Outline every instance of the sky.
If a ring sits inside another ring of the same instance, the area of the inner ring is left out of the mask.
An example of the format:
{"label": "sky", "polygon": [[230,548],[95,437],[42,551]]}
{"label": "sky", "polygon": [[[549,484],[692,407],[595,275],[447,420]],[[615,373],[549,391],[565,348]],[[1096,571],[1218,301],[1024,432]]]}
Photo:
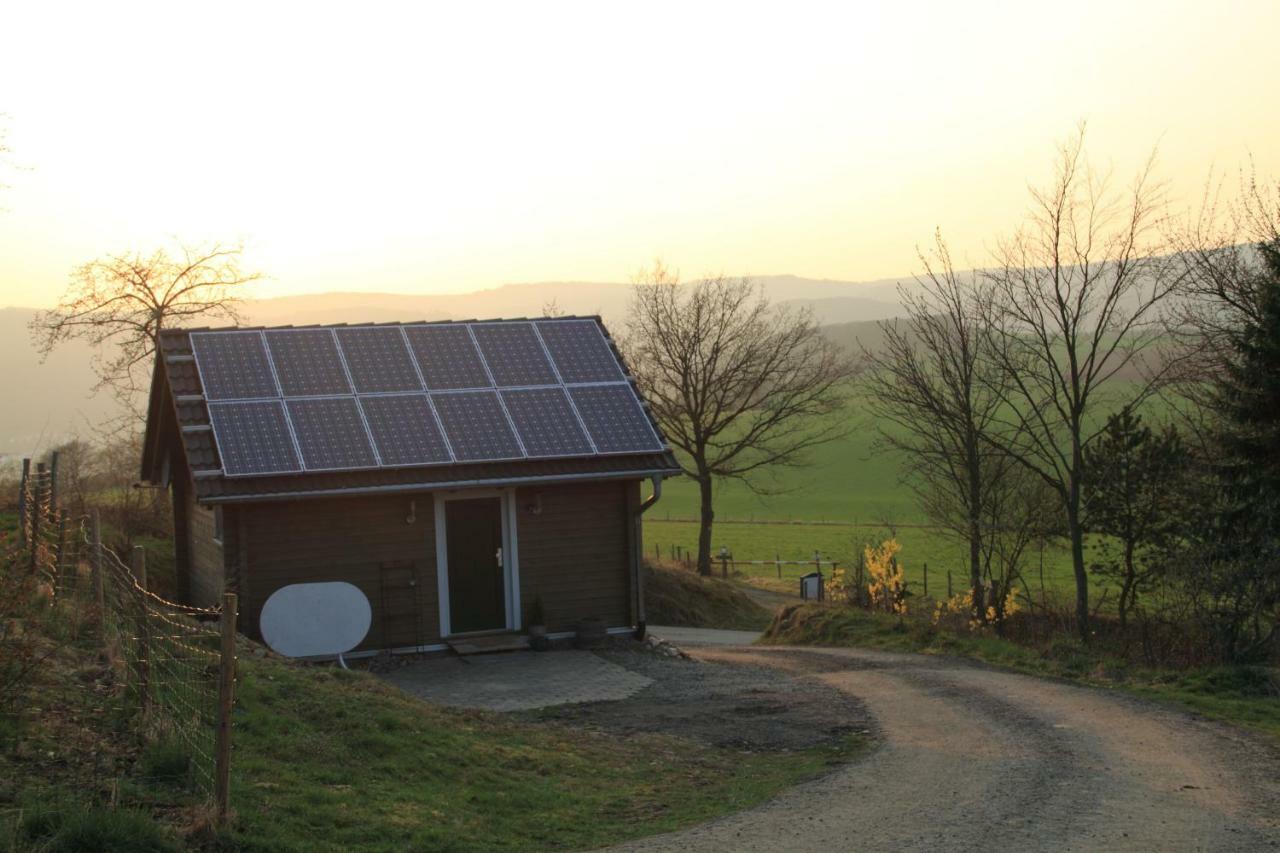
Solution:
{"label": "sky", "polygon": [[685,274],[784,274],[853,281],[902,276],[917,269],[916,250],[941,227],[961,264],[980,264],[988,247],[1015,226],[1028,207],[1027,185],[1048,179],[1055,147],[1086,119],[1093,161],[1125,179],[1158,144],[1160,169],[1178,206],[1194,203],[1212,169],[1231,175],[1252,158],[1261,175],[1280,175],[1280,113],[1270,101],[1280,62],[1273,40],[1280,27],[1280,2],[1205,2],[721,3],[170,3],[13,4],[0,13],[0,111],[10,150],[0,180],[0,305],[48,306],[58,299],[74,267],[101,255],[183,243],[244,242],[246,267],[265,273],[258,296],[327,291],[461,292],[528,281],[624,281],[658,256]]}

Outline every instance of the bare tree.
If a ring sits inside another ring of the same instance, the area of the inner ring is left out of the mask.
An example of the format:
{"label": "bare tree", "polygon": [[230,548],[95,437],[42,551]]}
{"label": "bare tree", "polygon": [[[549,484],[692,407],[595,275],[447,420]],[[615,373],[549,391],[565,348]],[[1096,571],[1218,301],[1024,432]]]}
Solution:
{"label": "bare tree", "polygon": [[1163,363],[1155,349],[1163,330],[1157,310],[1178,284],[1159,237],[1165,203],[1163,187],[1153,181],[1154,153],[1125,191],[1114,191],[1108,178],[1093,171],[1083,153],[1084,127],[1060,148],[1055,179],[1048,188],[1032,191],[1033,208],[1024,226],[996,249],[994,268],[983,274],[993,290],[985,350],[1000,378],[989,386],[1001,401],[998,446],[1048,483],[1061,499],[1075,578],[1077,627],[1082,639],[1088,640],[1090,615],[1082,507],[1086,449],[1103,430],[1107,414],[1125,404],[1138,405],[1151,394]]}
{"label": "bare tree", "polygon": [[768,491],[762,476],[769,467],[805,465],[807,451],[847,433],[846,419],[835,416],[845,402],[855,363],[847,352],[821,335],[811,313],[773,307],[751,280],[720,277],[683,285],[659,263],[637,278],[624,345],[638,381],[667,437],[682,453],[683,470],[698,483],[700,494],[699,573],[710,574],[714,483],[719,479],[737,479],[759,493]]}
{"label": "bare tree", "polygon": [[244,286],[261,278],[260,274],[241,271],[242,247],[215,245],[208,247],[180,247],[175,257],[163,248],[148,255],[137,253],[107,256],[82,265],[72,274],[72,283],[57,306],[34,317],[29,326],[35,346],[45,357],[62,342],[81,338],[98,348],[93,366],[98,378],[97,389],[108,389],[132,408],[138,399],[138,391],[145,388],[160,329],[192,320],[238,322],[238,307]]}
{"label": "bare tree", "polygon": [[869,369],[863,379],[880,432],[880,444],[903,454],[907,485],[915,491],[929,518],[968,545],[969,579],[975,620],[986,622],[987,609],[983,590],[996,543],[992,538],[1003,522],[989,517],[1006,482],[1016,475],[992,439],[1002,401],[1000,372],[991,359],[983,357],[985,316],[990,302],[990,286],[970,276],[956,275],[946,243],[937,233],[932,257],[920,254],[924,272],[916,278],[917,288],[898,288],[906,317],[879,323],[884,342],[876,350],[863,350]]}

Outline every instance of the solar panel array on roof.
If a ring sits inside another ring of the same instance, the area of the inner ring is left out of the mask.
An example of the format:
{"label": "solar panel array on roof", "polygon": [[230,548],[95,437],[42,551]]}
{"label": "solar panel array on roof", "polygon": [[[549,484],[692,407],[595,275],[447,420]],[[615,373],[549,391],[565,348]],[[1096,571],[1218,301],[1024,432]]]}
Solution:
{"label": "solar panel array on roof", "polygon": [[227,476],[653,452],[664,449],[635,391],[597,321],[581,319],[206,332],[189,335]]}

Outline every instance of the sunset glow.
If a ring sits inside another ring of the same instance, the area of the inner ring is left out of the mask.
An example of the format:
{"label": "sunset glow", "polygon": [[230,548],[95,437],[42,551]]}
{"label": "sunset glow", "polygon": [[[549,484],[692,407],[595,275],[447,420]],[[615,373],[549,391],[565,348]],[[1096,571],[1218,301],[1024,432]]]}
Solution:
{"label": "sunset glow", "polygon": [[972,3],[859,8],[690,4],[546,4],[415,6],[376,12],[352,5],[162,4],[129,7],[22,4],[3,13],[0,98],[12,163],[0,180],[0,305],[48,305],[61,293],[72,266],[107,252],[150,248],[171,239],[246,241],[246,263],[268,274],[261,295],[337,290],[445,292],[540,280],[620,281],[657,255],[689,274],[719,271],[859,280],[901,275],[915,268],[915,247],[943,227],[960,259],[980,262],[985,246],[1015,222],[1026,205],[1026,182],[1047,175],[1053,146],[1087,118],[1092,152],[1125,176],[1158,143],[1162,170],[1180,204],[1192,203],[1213,167],[1230,175],[1252,156],[1262,174],[1280,169],[1280,119],[1267,94],[1278,67],[1273,41],[1280,24],[1278,3],[1097,3],[1076,4]]}

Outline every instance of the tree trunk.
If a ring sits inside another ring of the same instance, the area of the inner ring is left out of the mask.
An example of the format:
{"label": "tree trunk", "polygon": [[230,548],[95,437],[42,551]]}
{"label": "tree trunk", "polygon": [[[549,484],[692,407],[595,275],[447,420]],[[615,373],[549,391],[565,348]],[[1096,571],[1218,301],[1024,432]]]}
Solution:
{"label": "tree trunk", "polygon": [[698,480],[701,500],[700,511],[700,523],[697,562],[697,569],[700,576],[708,576],[712,575],[711,560],[711,542],[714,514],[712,499],[712,481],[709,475]]}
{"label": "tree trunk", "polygon": [[980,512],[982,493],[982,485],[980,465],[975,439],[971,439],[968,451],[969,501],[969,538],[970,586],[972,598],[973,615],[981,624],[986,622],[986,606],[982,584],[981,545],[981,525]]}
{"label": "tree trunk", "polygon": [[1068,528],[1072,561],[1076,587],[1076,610],[1077,626],[1082,642],[1089,642],[1088,578],[1085,565],[1082,524],[1080,516],[1080,487],[1078,481],[1074,479],[1070,487],[1066,511],[1066,520]]}
{"label": "tree trunk", "polygon": [[1120,599],[1118,603],[1118,616],[1119,626],[1122,632],[1127,628],[1127,614],[1135,595],[1136,579],[1136,572],[1134,564],[1134,548],[1132,539],[1128,539],[1124,546],[1124,579]]}

